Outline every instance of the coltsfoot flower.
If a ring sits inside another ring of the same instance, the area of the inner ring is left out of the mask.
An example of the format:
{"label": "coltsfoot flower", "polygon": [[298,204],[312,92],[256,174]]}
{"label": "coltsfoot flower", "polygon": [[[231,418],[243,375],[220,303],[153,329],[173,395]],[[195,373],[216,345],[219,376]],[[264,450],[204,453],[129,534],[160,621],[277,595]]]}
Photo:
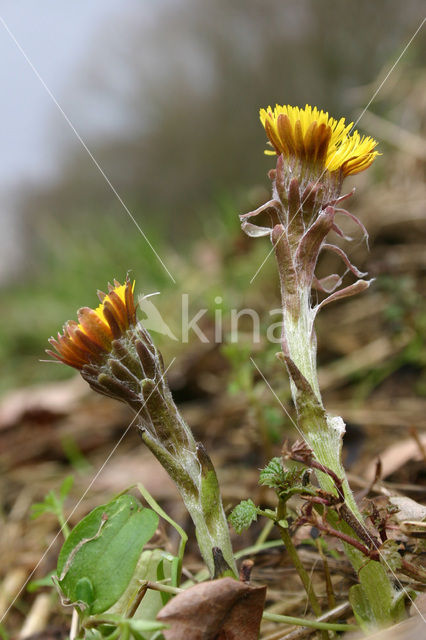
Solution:
{"label": "coltsfoot flower", "polygon": [[48,354],[79,371],[81,375],[95,391],[125,402],[135,411],[142,440],[156,457],[176,484],[194,522],[200,550],[213,578],[223,574],[223,565],[233,576],[237,573],[215,470],[207,453],[202,445],[196,442],[192,433],[177,409],[167,382],[161,353],[157,350],[149,334],[136,317],[136,306],[133,293],[134,285],[127,276],[124,285],[114,280],[114,284],[108,286],[108,293],[97,292],[101,303],[96,309],[85,307],[78,311],[78,321],[68,321],[63,328],[63,332],[48,340],[55,350],[47,350]]}
{"label": "coltsfoot flower", "polygon": [[108,285],[108,295],[98,290],[98,296],[101,303],[95,310],[85,306],[77,312],[79,322],[70,320],[63,326],[63,334],[58,333],[57,339],[52,337],[48,340],[57,352],[48,350],[48,353],[65,364],[80,370],[86,365],[96,363],[102,363],[111,350],[113,341],[122,337],[129,328],[136,325],[136,308],[133,295],[134,286],[127,277],[125,283],[121,285],[118,281],[114,280],[114,285]]}
{"label": "coltsfoot flower", "polygon": [[[360,292],[369,286],[369,281],[359,279],[366,275],[353,265],[344,251],[338,246],[325,240],[331,231],[350,241],[338,225],[335,218],[344,214],[361,228],[366,239],[368,234],[361,221],[345,209],[340,207],[340,203],[352,194],[340,195],[344,178],[368,168],[378,154],[376,141],[370,137],[361,137],[357,131],[352,131],[353,123],[346,124],[344,118],[337,120],[318,108],[307,105],[303,108],[277,105],[273,108],[260,109],[260,119],[273,149],[265,152],[277,156],[276,167],[269,172],[272,183],[272,199],[254,211],[240,216],[243,230],[249,235],[254,237],[269,235],[279,264],[282,293],[294,317],[300,312],[300,291],[304,290],[309,301],[312,286],[330,295],[312,310],[312,319],[320,308],[332,301]],[[337,291],[342,283],[343,275],[331,274],[321,279],[316,279],[315,270],[319,255],[322,250],[333,251],[342,259],[347,269],[358,278],[357,282]],[[270,226],[264,226],[266,213],[270,218]]]}
{"label": "coltsfoot flower", "polygon": [[[187,492],[195,491],[195,483],[182,472],[182,464],[177,464],[176,460],[184,450],[193,450],[193,459],[197,460],[197,450],[195,441],[189,429],[182,419],[174,403],[166,378],[162,356],[155,346],[150,335],[137,319],[134,295],[134,285],[127,276],[124,285],[115,280],[113,285],[108,284],[108,294],[98,291],[101,303],[95,310],[85,306],[77,312],[79,322],[67,321],[63,328],[63,333],[48,341],[57,351],[47,350],[48,354],[64,363],[77,369],[93,390],[128,404],[138,416],[138,422],[143,440],[165,467],[180,487],[184,486]],[[196,472],[200,471],[200,461],[196,465]]]}
{"label": "coltsfoot flower", "polygon": [[353,123],[346,124],[344,117],[337,120],[318,108],[307,105],[304,109],[298,107],[276,105],[274,109],[270,107],[260,110],[260,119],[272,148],[265,151],[266,154],[278,156],[276,169],[269,172],[274,184],[274,197],[280,200],[285,206],[302,211],[306,222],[328,205],[334,205],[341,193],[343,181],[347,176],[358,173],[368,168],[379,153],[376,149],[377,143],[373,138],[362,136],[356,130],[352,131]]}
{"label": "coltsfoot flower", "polygon": [[[370,137],[361,137],[357,131],[352,131],[353,123],[346,124],[344,118],[337,120],[317,108],[308,105],[304,108],[277,105],[260,110],[260,119],[272,147],[267,153],[277,156],[276,167],[268,173],[272,183],[272,198],[254,211],[241,215],[242,228],[248,235],[256,237],[269,235],[278,264],[283,305],[282,349],[295,384],[303,387],[301,373],[309,382],[319,399],[319,389],[314,373],[316,359],[314,321],[318,311],[330,302],[362,292],[368,287],[371,281],[362,279],[366,274],[353,265],[343,249],[327,238],[332,233],[350,241],[336,221],[341,215],[347,216],[360,227],[367,239],[367,232],[362,222],[339,204],[352,194],[341,195],[343,180],[348,176],[368,168],[378,154],[376,150],[377,142]],[[323,250],[332,251],[342,259],[346,269],[343,275],[333,273],[317,279],[315,272],[319,255]],[[298,334],[302,329],[310,335],[311,355],[302,362],[297,361],[297,346],[304,338]],[[319,303],[313,304],[311,293],[312,287],[327,295]],[[348,271],[355,275],[356,281],[342,288],[343,279]]]}
{"label": "coltsfoot flower", "polygon": [[371,137],[361,137],[357,130],[352,131],[353,123],[345,124],[345,118],[337,120],[317,108],[306,105],[304,109],[297,107],[276,105],[274,109],[270,107],[260,110],[260,118],[273,149],[264,151],[269,155],[283,155],[287,158],[297,158],[307,164],[311,164],[321,169],[325,169],[330,172],[340,171],[345,176],[358,173],[366,169],[371,165],[378,153],[375,149],[377,142]]}
{"label": "coltsfoot flower", "polygon": [[78,322],[70,320],[64,325],[62,334],[58,333],[57,338],[51,337],[49,341],[56,351],[47,350],[47,353],[64,363],[79,370],[82,376],[94,390],[126,402],[138,412],[145,399],[146,387],[166,386],[163,380],[164,367],[161,355],[155,347],[148,332],[137,322],[134,295],[134,284],[127,276],[124,285],[115,280],[113,285],[108,284],[108,294],[97,291],[101,303],[95,310],[85,306],[77,312]]}

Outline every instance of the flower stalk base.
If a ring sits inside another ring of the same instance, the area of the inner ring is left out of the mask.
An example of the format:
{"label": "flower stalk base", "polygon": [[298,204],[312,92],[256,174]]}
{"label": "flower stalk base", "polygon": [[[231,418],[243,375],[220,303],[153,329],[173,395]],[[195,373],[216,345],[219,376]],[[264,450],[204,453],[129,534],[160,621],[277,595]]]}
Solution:
{"label": "flower stalk base", "polygon": [[228,526],[222,503],[216,472],[210,459],[203,445],[196,443],[188,428],[184,423],[175,406],[168,416],[168,425],[175,433],[178,428],[185,428],[189,437],[184,448],[172,451],[159,442],[141,425],[141,436],[143,441],[160,462],[176,485],[194,524],[196,537],[201,554],[209,570],[211,577],[217,578],[226,576],[237,577],[237,571],[230,540]]}

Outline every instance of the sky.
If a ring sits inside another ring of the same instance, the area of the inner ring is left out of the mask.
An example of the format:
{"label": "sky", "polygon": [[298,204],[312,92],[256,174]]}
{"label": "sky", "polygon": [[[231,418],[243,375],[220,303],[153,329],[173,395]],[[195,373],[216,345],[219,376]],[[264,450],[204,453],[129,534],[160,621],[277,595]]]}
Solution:
{"label": "sky", "polygon": [[[67,100],[71,97],[66,88],[75,81],[79,70],[83,70],[89,52],[93,51],[93,42],[103,25],[128,12],[144,10],[148,13],[161,3],[149,0],[66,0],[3,0],[0,4],[0,82],[2,90],[2,99],[0,105],[0,190],[4,190],[26,178],[37,180],[52,168],[53,157],[49,158],[51,143],[51,131],[57,129],[62,116],[21,51],[19,45],[67,114],[68,110]],[[59,126],[66,126],[64,121]]]}
{"label": "sky", "polygon": [[[91,62],[89,55],[100,55],[97,49],[99,35],[105,26],[119,24],[122,17],[135,12],[148,18],[168,0],[42,0],[0,0],[0,82],[2,98],[0,102],[0,284],[14,278],[25,258],[26,246],[23,240],[23,222],[15,203],[22,187],[47,181],[54,175],[57,164],[57,138],[72,139],[72,144],[81,145],[44,86],[43,82],[73,123],[79,105],[73,89]],[[102,104],[92,104],[100,125],[113,129],[116,124],[113,115],[106,110],[102,111]],[[75,124],[78,131],[81,126],[77,118]]]}
{"label": "sky", "polygon": [[[83,147],[64,116],[68,116],[83,140],[95,139],[95,133],[109,133],[129,124],[123,121],[129,110],[120,109],[120,84],[133,79],[123,71],[120,58],[112,48],[122,45],[127,55],[133,55],[133,42],[129,38],[133,19],[149,28],[158,22],[158,12],[174,4],[184,24],[186,17],[182,9],[182,0],[0,0],[0,81],[2,91],[0,105],[0,284],[13,274],[15,266],[26,250],[23,244],[16,196],[24,189],[55,176],[61,171],[64,151],[79,149],[87,164],[94,170]],[[168,47],[162,47],[158,37],[158,52],[140,57],[156,77],[164,71],[167,78],[170,71],[168,55],[175,45],[173,37],[177,38],[175,49],[179,54],[173,62],[190,59],[199,78],[205,79],[206,73],[200,56],[194,56],[192,48],[187,51],[180,32],[167,34]],[[93,90],[98,66],[102,74],[114,77],[105,92]],[[153,29],[149,43],[143,42],[144,51],[157,46],[157,30]],[[242,41],[248,42],[252,50],[251,32],[247,32]],[[286,16],[287,30],[296,30]],[[58,102],[64,113],[55,104],[49,91]],[[408,6],[403,11],[411,15]],[[378,72],[372,69],[372,79]]]}

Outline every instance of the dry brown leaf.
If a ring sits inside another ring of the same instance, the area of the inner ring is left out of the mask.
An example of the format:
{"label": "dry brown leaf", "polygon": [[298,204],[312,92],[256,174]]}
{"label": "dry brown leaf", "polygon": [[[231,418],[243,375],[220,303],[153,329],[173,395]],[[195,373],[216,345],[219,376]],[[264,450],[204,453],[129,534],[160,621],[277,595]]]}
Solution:
{"label": "dry brown leaf", "polygon": [[[419,640],[423,637],[424,639],[425,624],[424,620],[419,614],[404,621],[370,636],[368,636],[369,640]],[[350,640],[361,640],[365,637],[364,633],[362,636],[356,635],[350,636]]]}
{"label": "dry brown leaf", "polygon": [[11,392],[3,398],[0,407],[0,429],[6,429],[14,426],[20,422],[24,417],[42,414],[54,417],[58,415],[65,415],[72,411],[77,404],[89,393],[89,388],[79,375],[69,380],[47,384],[36,385]]}
{"label": "dry brown leaf", "polygon": [[[402,466],[406,464],[411,460],[421,460],[421,453],[418,445],[413,438],[407,438],[386,448],[380,455],[382,466],[382,477],[386,478],[396,471]],[[375,460],[366,466],[365,477],[369,479],[373,479],[375,474],[376,462]],[[420,438],[421,443],[426,447],[426,435],[422,435]]]}
{"label": "dry brown leaf", "polygon": [[395,514],[396,518],[399,522],[408,521],[421,521],[426,519],[426,506],[422,505],[410,498],[405,496],[393,496],[388,500],[400,510]]}
{"label": "dry brown leaf", "polygon": [[254,587],[230,578],[223,578],[196,585],[180,593],[162,608],[157,617],[160,621],[170,625],[169,629],[164,632],[166,640],[257,640],[261,621],[266,592],[266,586]]}
{"label": "dry brown leaf", "polygon": [[179,495],[175,485],[159,462],[152,456],[151,452],[142,448],[142,446],[137,449],[123,454],[110,461],[104,472],[96,481],[96,489],[106,492],[114,492],[117,487],[128,486],[134,484],[136,478],[157,500],[172,499],[179,499]]}

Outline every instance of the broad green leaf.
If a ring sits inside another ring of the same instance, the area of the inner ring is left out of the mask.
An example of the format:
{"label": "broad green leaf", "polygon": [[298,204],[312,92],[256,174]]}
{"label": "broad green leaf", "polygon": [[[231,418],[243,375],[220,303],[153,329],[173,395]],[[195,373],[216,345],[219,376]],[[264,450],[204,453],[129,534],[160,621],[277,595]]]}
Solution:
{"label": "broad green leaf", "polygon": [[[173,563],[176,559],[170,554],[160,549],[148,549],[143,551],[139,559],[133,576],[128,586],[123,594],[118,601],[107,613],[107,615],[116,614],[123,616],[127,616],[134,603],[143,580],[154,581],[158,580],[158,568],[161,563],[163,569],[164,577],[167,581],[170,579]],[[162,600],[162,593],[154,590],[148,589],[137,609],[132,619],[136,620],[155,621],[157,614],[163,605]],[[145,632],[144,636],[146,640],[151,639],[152,634]]]}
{"label": "broad green leaf", "polygon": [[121,495],[110,503],[100,506],[87,515],[72,531],[61,550],[58,562],[57,573],[59,584],[66,598],[73,602],[81,601],[86,614],[102,613],[111,607],[122,595],[131,579],[144,546],[154,534],[159,520],[157,514],[150,509],[142,507],[139,501],[128,495]]}
{"label": "broad green leaf", "polygon": [[86,603],[90,608],[94,601],[94,592],[93,585],[90,579],[86,577],[83,577],[78,580],[75,587],[76,601]]}
{"label": "broad green leaf", "polygon": [[350,587],[349,592],[349,600],[353,610],[353,612],[358,623],[362,629],[367,630],[371,629],[372,623],[374,620],[374,616],[369,603],[360,584],[357,584]]}

